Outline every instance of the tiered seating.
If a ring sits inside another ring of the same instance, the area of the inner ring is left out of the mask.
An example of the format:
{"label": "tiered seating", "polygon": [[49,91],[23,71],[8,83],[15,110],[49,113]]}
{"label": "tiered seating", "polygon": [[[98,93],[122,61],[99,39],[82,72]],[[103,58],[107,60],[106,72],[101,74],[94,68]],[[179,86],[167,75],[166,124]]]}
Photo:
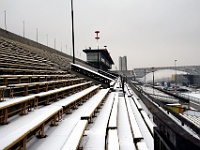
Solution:
{"label": "tiered seating", "polygon": [[[26,144],[32,137],[35,134],[40,138],[46,137],[44,130],[45,126],[51,123],[52,126],[56,126],[58,121],[62,119],[62,107],[49,106],[47,107],[46,107],[37,111],[38,112],[33,112],[31,116],[35,116],[30,120],[27,120],[27,122],[24,122],[25,124],[21,126],[17,126],[16,124],[16,129],[18,130],[10,131],[7,132],[12,132],[7,134],[3,137],[0,137],[1,140],[0,149],[26,149]],[[33,115],[37,113],[37,114],[40,114],[36,116]]]}
{"label": "tiered seating", "polygon": [[10,88],[10,92],[9,92],[11,99],[16,93],[16,95],[18,94],[26,96],[30,94],[28,93],[38,93],[42,91],[54,90],[56,88],[64,87],[68,85],[72,85],[74,84],[81,83],[83,80],[83,78],[78,78],[76,79],[71,79],[50,81],[36,82],[27,83],[11,84],[10,84],[6,86]]}
{"label": "tiered seating", "polygon": [[83,115],[81,118],[81,120],[88,120],[90,124],[92,122],[92,118],[94,117],[96,112],[97,112],[98,109],[101,105],[103,101],[106,97],[108,94],[109,89],[103,89],[95,95],[96,100]]}
{"label": "tiered seating", "polygon": [[[71,63],[71,72],[78,74],[80,76],[85,77],[83,78],[88,78],[97,84],[101,84],[104,88],[110,88],[111,85],[109,84],[114,80],[110,78],[101,74],[90,69],[82,66],[82,65],[75,64]],[[114,86],[114,83],[112,83],[112,86]]]}
{"label": "tiered seating", "polygon": [[[15,73],[18,71],[23,71],[34,70],[36,69],[44,72],[48,71],[52,71],[54,72],[56,68],[52,65],[54,64],[50,62],[45,60],[45,59],[35,55],[35,54],[20,47],[15,44],[15,43],[1,38],[0,41],[0,46],[1,50],[0,52],[1,72],[3,67],[4,68],[6,69],[3,71],[10,71],[9,69],[13,68],[13,72],[11,73]],[[28,71],[30,72],[32,71]]]}
{"label": "tiered seating", "polygon": [[117,123],[118,119],[117,121],[118,117],[118,94],[117,92],[114,98],[114,102],[111,113],[108,126],[108,129],[117,129]]}
{"label": "tiered seating", "polygon": [[[61,61],[62,57],[58,57],[58,55],[49,53],[49,52],[41,50],[2,38],[0,38],[0,56],[1,60],[0,71],[1,71],[0,78],[0,102],[0,122],[1,126],[9,127],[15,125],[19,130],[5,131],[4,135],[0,134],[0,141],[5,142],[0,145],[0,149],[26,149],[26,143],[35,135],[40,138],[46,137],[45,133],[45,128],[48,124],[56,126],[63,116],[63,112],[70,113],[70,109],[75,109],[80,105],[82,105],[85,101],[98,92],[101,85],[95,86],[91,86],[93,85],[92,81],[87,81],[83,78],[79,78],[74,74],[70,74],[65,68],[65,71],[59,70],[58,64],[55,64],[54,61]],[[91,107],[96,106],[90,116],[91,118],[98,108],[107,94],[109,89],[101,91],[98,103],[93,104]],[[24,120],[24,115],[27,114],[25,118],[29,118],[27,123],[26,120],[22,126],[18,126],[18,121]],[[79,120],[85,123],[83,130],[84,132],[86,125],[87,127],[88,120]],[[43,59],[41,55],[36,55],[33,51],[37,51],[39,54],[43,53],[45,56]],[[82,122],[74,129],[81,127],[82,129]],[[78,141],[80,142],[82,134],[80,134],[80,138]],[[47,60],[46,57],[50,57]],[[52,59],[53,61],[48,61]]]}
{"label": "tiered seating", "polygon": [[83,136],[84,132],[85,131],[88,124],[88,121],[86,120],[79,120],[79,121],[73,130],[70,136],[64,145],[62,149],[63,150],[78,150],[80,145],[81,140]]}
{"label": "tiered seating", "polygon": [[[58,54],[59,52],[52,49],[51,50],[53,51],[49,52],[49,51],[34,47],[24,44],[20,43],[15,41],[14,43],[16,47],[14,47],[11,49],[16,49],[16,48],[28,50],[28,53],[32,54],[30,55],[34,54],[34,58],[37,60],[43,61],[44,63],[52,65],[53,63],[54,67],[64,70],[68,70],[70,67],[69,62],[72,60],[68,58]],[[14,42],[12,41],[11,40],[9,44]],[[47,47],[41,46],[45,49]],[[62,54],[64,55],[63,52]],[[39,57],[40,59],[37,58]],[[28,55],[27,53],[26,55]]]}
{"label": "tiered seating", "polygon": [[117,124],[118,120],[118,93],[115,93],[114,100],[110,116],[107,129],[108,130],[107,133],[106,138],[107,136],[106,142],[107,140],[107,150],[111,150],[113,149],[117,150],[121,149],[119,147],[118,132],[117,128],[118,126],[118,122]]}
{"label": "tiered seating", "polygon": [[[56,130],[52,129],[49,129],[48,125],[55,126],[59,124],[63,126],[63,123],[69,123],[68,118],[70,121],[71,127],[63,137],[62,146],[58,145],[61,149],[81,149],[84,145],[88,138],[83,135],[90,133],[85,130],[91,128],[90,123],[97,121],[99,118],[95,119],[92,117],[102,116],[100,109],[103,105],[106,98],[109,92],[113,92],[110,98],[109,106],[106,107],[108,111],[103,108],[107,115],[104,126],[102,126],[105,130],[105,149],[120,149],[120,137],[118,137],[118,92],[121,92],[121,87],[111,91],[108,87],[112,86],[113,88],[120,87],[120,83],[116,84],[116,81],[106,76],[102,75],[82,66],[84,65],[70,64],[78,73],[86,73],[87,78],[83,76],[77,77],[72,71],[68,71],[70,59],[54,52],[50,53],[49,51],[36,48],[16,42],[8,41],[5,39],[1,39],[2,50],[0,54],[1,61],[0,70],[1,68],[0,81],[0,108],[0,124],[8,124],[6,125],[1,125],[0,127],[12,126],[16,126],[18,130],[10,130],[0,133],[0,141],[4,142],[0,145],[0,149],[26,149],[27,142],[31,140],[34,142],[27,143],[29,148],[32,143],[39,142],[36,138],[35,135],[39,138],[44,138]],[[124,103],[128,104],[126,108],[134,142],[138,149],[146,148],[146,144],[144,142],[145,137],[141,132],[136,116],[133,112],[132,102],[138,107],[138,111],[144,119],[148,117],[143,112],[142,108],[136,100],[131,101],[132,94],[129,92],[129,98],[126,94]],[[105,84],[106,89],[102,89],[101,85],[94,85],[93,80],[97,80],[100,83]],[[71,116],[78,113],[75,118],[71,119]],[[9,55],[5,52],[7,51],[11,54]],[[83,107],[87,105],[87,109]]]}
{"label": "tiered seating", "polygon": [[133,97],[133,92],[126,83],[126,90],[129,95],[129,97],[133,98],[132,99],[135,104],[135,105],[140,113],[146,124],[152,136],[154,136],[154,134],[153,130],[154,126],[152,122],[150,120],[146,113],[143,109],[139,102],[138,103],[138,99],[134,96]]}
{"label": "tiered seating", "polygon": [[118,135],[117,130],[109,130],[108,133],[108,139],[107,150],[119,150],[120,148],[118,139]]}
{"label": "tiered seating", "polygon": [[[130,121],[131,129],[132,130],[135,143],[136,143],[141,140],[143,139],[143,137],[137,122],[133,113],[132,110],[131,106],[127,104],[127,108],[129,116]],[[126,103],[130,103],[128,101],[128,96],[126,95],[127,96],[126,99]]]}

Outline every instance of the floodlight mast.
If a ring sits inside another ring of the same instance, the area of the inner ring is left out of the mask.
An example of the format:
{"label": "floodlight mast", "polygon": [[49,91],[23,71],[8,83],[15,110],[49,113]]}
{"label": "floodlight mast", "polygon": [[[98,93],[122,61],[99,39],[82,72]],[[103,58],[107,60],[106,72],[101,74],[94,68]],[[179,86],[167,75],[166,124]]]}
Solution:
{"label": "floodlight mast", "polygon": [[71,12],[72,26],[72,43],[73,57],[73,62],[75,65],[75,51],[74,38],[74,20],[73,7],[73,0],[71,0]]}

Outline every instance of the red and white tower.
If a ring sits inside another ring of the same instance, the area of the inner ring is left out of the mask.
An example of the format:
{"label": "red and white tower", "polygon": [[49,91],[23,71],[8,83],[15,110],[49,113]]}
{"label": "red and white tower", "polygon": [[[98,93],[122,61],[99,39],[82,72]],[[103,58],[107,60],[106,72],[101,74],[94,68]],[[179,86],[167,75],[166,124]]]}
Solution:
{"label": "red and white tower", "polygon": [[100,39],[99,35],[100,31],[95,31],[96,35],[95,39],[97,40],[97,49],[99,49],[98,39],[99,40]]}

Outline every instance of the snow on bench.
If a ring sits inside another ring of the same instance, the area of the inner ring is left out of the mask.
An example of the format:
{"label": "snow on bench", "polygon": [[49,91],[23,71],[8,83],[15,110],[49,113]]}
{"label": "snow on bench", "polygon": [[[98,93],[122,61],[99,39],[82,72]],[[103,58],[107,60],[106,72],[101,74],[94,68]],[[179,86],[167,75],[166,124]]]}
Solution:
{"label": "snow on bench", "polygon": [[68,139],[65,143],[63,147],[62,146],[62,150],[78,150],[80,146],[81,141],[83,136],[88,124],[88,121],[86,120],[79,120],[79,121],[75,127],[74,128]]}
{"label": "snow on bench", "polygon": [[114,81],[111,81],[110,83],[110,87],[114,87],[114,86],[116,83],[115,79]]}
{"label": "snow on bench", "polygon": [[[63,107],[64,111],[65,111],[66,109],[69,114],[70,110],[71,107],[76,108],[76,107],[78,103],[82,103],[82,101],[86,100],[82,98],[86,96],[88,97],[86,98],[88,98],[96,92],[98,91],[101,85],[95,85],[93,86],[92,86],[82,91],[72,95],[61,101],[55,103],[55,105],[58,105]],[[79,101],[81,102],[78,102]]]}
{"label": "snow on bench", "polygon": [[[45,86],[44,90],[47,91],[49,90],[49,86],[52,85],[53,90],[55,88],[55,84],[61,83],[65,85],[66,85],[67,81],[69,83],[71,82],[72,85],[77,82],[78,83],[79,81],[82,82],[83,78],[78,78],[76,79],[72,79],[60,80],[46,81],[38,82],[24,83],[10,84],[6,85],[10,88],[10,98],[13,98],[14,94],[17,94],[22,93],[26,96],[28,95],[30,90],[35,91],[38,93],[39,91],[39,86]],[[29,89],[29,87],[36,87],[33,89]]]}
{"label": "snow on bench", "polygon": [[109,130],[108,133],[107,150],[119,150],[120,149],[118,137],[117,129],[113,129],[115,130]]}
{"label": "snow on bench", "polygon": [[132,96],[132,98],[135,104],[139,111],[141,111],[143,108],[142,107],[135,96]]}
{"label": "snow on bench", "polygon": [[83,115],[81,118],[81,120],[88,120],[90,122],[92,121],[92,117],[94,116],[96,111],[101,104],[103,100],[104,100],[108,93],[109,89],[109,88],[105,89],[102,89],[96,94],[91,98],[96,99],[96,100],[88,109]]}
{"label": "snow on bench", "polygon": [[141,142],[137,142],[137,143],[136,146],[137,144],[137,149],[140,150],[149,150],[149,149],[144,141],[139,141]]}
{"label": "snow on bench", "polygon": [[[92,83],[92,81],[88,81],[90,82],[86,82],[73,85],[64,87],[57,89],[49,91],[36,94],[35,96],[39,102],[39,100],[38,99],[42,97],[53,95],[55,95],[55,101],[57,100],[58,96],[57,94],[61,93],[62,97],[64,97],[68,90],[68,96],[70,92],[69,90],[73,90],[72,91],[73,94],[76,88],[81,88],[85,86],[93,84]],[[49,103],[49,98],[47,98],[45,102],[46,105],[50,104]]]}
{"label": "snow on bench", "polygon": [[129,98],[130,96],[131,98],[132,94],[128,85],[128,84],[125,83],[125,90],[128,95]]}
{"label": "snow on bench", "polygon": [[108,126],[109,129],[117,129],[117,125],[118,111],[118,93],[116,93],[114,97],[114,102],[111,113]]}
{"label": "snow on bench", "polygon": [[[44,108],[42,108],[33,112],[32,111],[32,115],[37,114],[31,120],[29,119],[24,125],[20,126],[20,127],[16,125],[17,129],[13,131],[9,131],[9,133],[3,137],[0,136],[0,142],[1,140],[0,149],[23,149],[21,148],[26,149],[26,144],[29,139],[34,135],[35,135],[37,132],[39,137],[45,137],[44,130],[45,125],[47,125],[50,121],[51,123],[51,125],[57,125],[56,121],[59,121],[62,117],[62,107],[56,106],[48,106]],[[14,121],[13,124],[15,123]]]}
{"label": "snow on bench", "polygon": [[87,71],[97,75],[103,78],[107,79],[111,81],[113,81],[113,79],[103,75],[97,72],[83,66],[76,64],[71,63],[71,66],[74,66]]}
{"label": "snow on bench", "polygon": [[152,123],[150,119],[147,115],[145,111],[141,110],[140,112],[148,128],[152,135],[153,136],[154,136],[154,132],[153,127],[154,129],[154,124]]}
{"label": "snow on bench", "polygon": [[62,79],[62,80],[68,78],[66,79],[70,78],[75,77],[77,76],[74,74],[67,74],[59,75],[61,74],[50,75],[46,75],[40,74],[42,75],[0,75],[0,78],[4,79],[3,80],[3,85],[7,85],[9,84],[9,80],[13,80],[14,79],[18,82],[16,83],[21,83],[21,79],[29,79],[27,80],[32,81],[33,78],[39,78],[37,79],[44,78],[47,80],[47,78],[59,80]]}
{"label": "snow on bench", "polygon": [[[134,115],[136,122],[137,120],[137,125],[141,134],[142,134],[142,136],[145,142],[151,150],[153,147],[153,134],[152,136],[151,132],[147,126],[147,125],[140,112],[135,104],[132,99],[133,98],[131,98],[127,96],[127,100],[128,100],[130,107],[131,105],[132,112]],[[138,142],[143,140],[141,139],[141,137],[140,139],[134,141]]]}
{"label": "snow on bench", "polygon": [[72,89],[77,87],[82,86],[89,84],[90,84],[93,82],[91,81],[87,82],[86,82],[73,85],[64,87],[57,89],[45,92],[39,93],[34,96],[38,97],[42,97],[57,93],[67,90]]}
{"label": "snow on bench", "polygon": [[[26,114],[27,112],[27,107],[30,107],[26,105],[28,104],[26,103],[31,103],[29,104],[35,103],[35,97],[34,95],[30,95],[30,96],[23,97],[14,99],[13,100],[5,101],[1,102],[0,105],[0,124],[7,124],[8,122],[8,115],[12,113],[15,113],[15,111],[19,111],[20,114]],[[19,105],[20,103],[21,105],[20,109],[16,110],[17,109],[12,110],[11,108],[17,106],[15,105]]]}
{"label": "snow on bench", "polygon": [[[55,94],[55,95],[58,94],[60,92],[66,91],[71,89],[73,90],[75,88],[84,86],[89,85],[93,82],[90,81],[88,82],[82,83],[74,85],[61,88],[45,92],[43,92],[33,95],[23,97],[14,99],[7,101],[1,102],[0,105],[0,124],[7,124],[8,122],[8,118],[9,114],[17,113],[24,114],[22,115],[29,113],[27,112],[27,108],[29,109],[36,108],[38,105],[38,99],[41,97],[49,96]],[[20,106],[19,109],[11,109],[11,107],[16,107],[18,105]],[[45,101],[46,104],[49,104],[49,98],[46,98]],[[53,96],[51,97],[56,99],[57,101],[56,96],[54,98]]]}
{"label": "snow on bench", "polygon": [[74,72],[76,72],[77,75],[77,72],[80,76],[84,76],[85,78],[89,78],[89,79],[94,81],[97,84],[102,84],[102,86],[106,88],[110,87],[110,82],[114,80],[97,72],[87,68],[80,65],[71,63],[71,70],[72,74]]}
{"label": "snow on bench", "polygon": [[132,132],[134,139],[135,142],[140,141],[142,138],[143,140],[143,137],[139,127],[136,120],[134,115],[132,109],[128,100],[128,96],[126,94],[125,97],[127,105],[128,112],[130,121],[130,124]]}

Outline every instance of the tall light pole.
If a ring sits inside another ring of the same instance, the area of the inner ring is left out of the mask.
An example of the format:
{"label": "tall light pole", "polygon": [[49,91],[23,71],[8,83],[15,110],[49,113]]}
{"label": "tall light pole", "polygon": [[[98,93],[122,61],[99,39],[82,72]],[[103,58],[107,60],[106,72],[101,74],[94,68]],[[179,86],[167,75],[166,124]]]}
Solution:
{"label": "tall light pole", "polygon": [[23,36],[25,39],[25,21],[23,21]]}
{"label": "tall light pole", "polygon": [[54,49],[56,49],[56,38],[54,38]]}
{"label": "tall light pole", "polygon": [[7,26],[6,19],[6,10],[4,10],[4,18],[5,30],[7,30]]}
{"label": "tall light pole", "polygon": [[48,34],[46,35],[47,39],[47,47],[48,45]]}
{"label": "tall light pole", "polygon": [[36,42],[38,42],[38,28],[36,28]]}
{"label": "tall light pole", "polygon": [[153,77],[153,97],[154,95],[154,73],[155,69],[156,68],[152,67]]}
{"label": "tall light pole", "polygon": [[175,81],[175,85],[177,85],[176,76],[176,64],[177,60],[174,60],[175,70],[175,79],[174,77]]}
{"label": "tall light pole", "polygon": [[73,0],[71,0],[71,12],[72,26],[72,43],[73,57],[73,63],[75,63],[75,52],[74,39],[74,21],[73,8]]}

